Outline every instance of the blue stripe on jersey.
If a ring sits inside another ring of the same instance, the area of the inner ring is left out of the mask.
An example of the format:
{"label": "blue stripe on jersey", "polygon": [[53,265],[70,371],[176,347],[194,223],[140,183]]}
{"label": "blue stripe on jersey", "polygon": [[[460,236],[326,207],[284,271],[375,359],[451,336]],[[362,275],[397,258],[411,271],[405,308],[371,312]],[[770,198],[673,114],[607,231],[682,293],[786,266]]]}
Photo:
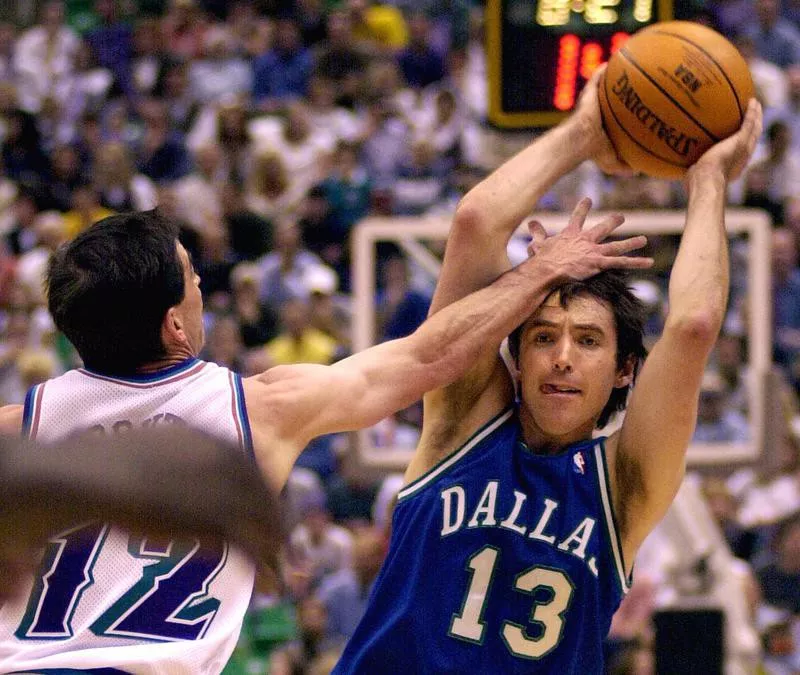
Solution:
{"label": "blue stripe on jersey", "polygon": [[22,438],[26,439],[30,438],[31,428],[33,418],[35,410],[35,406],[36,396],[41,384],[38,384],[31,387],[28,391],[25,398],[23,415],[22,430]]}
{"label": "blue stripe on jersey", "polygon": [[243,388],[241,375],[234,373],[233,375],[237,414],[241,424],[245,449],[250,457],[255,459],[254,449],[252,436]]}
{"label": "blue stripe on jersey", "polygon": [[595,454],[598,484],[603,504],[604,518],[617,572],[622,593],[627,595],[632,581],[632,573],[629,578],[625,572],[625,567],[622,543],[619,533],[619,529],[613,507],[613,497],[611,492],[608,468],[603,446],[597,445],[595,449]]}
{"label": "blue stripe on jersey", "polygon": [[124,376],[112,376],[85,368],[79,369],[87,373],[112,380],[140,384],[147,384],[154,383],[181,373],[195,366],[200,361],[195,357],[190,357],[179,363],[151,373],[135,374]]}

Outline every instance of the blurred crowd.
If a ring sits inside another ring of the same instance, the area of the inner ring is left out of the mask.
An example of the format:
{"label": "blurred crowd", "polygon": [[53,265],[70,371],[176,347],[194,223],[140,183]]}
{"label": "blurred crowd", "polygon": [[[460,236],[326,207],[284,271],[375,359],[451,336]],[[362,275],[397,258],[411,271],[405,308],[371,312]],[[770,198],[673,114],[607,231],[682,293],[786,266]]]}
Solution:
{"label": "blurred crowd", "polygon": [[[180,226],[182,241],[193,257],[206,302],[206,358],[248,375],[285,362],[331,363],[351,352],[350,234],[364,216],[448,216],[465,192],[532,135],[504,135],[488,126],[482,3],[472,0],[20,0],[0,3],[0,403],[21,403],[28,387],[78,364],[74,350],[53,328],[41,283],[51,251],[108,214],[157,207]],[[772,220],[772,308],[752,307],[747,298],[747,238],[734,239],[731,308],[700,395],[697,442],[730,444],[751,442],[752,373],[748,365],[748,324],[753,312],[771,312],[774,368],[768,379],[774,405],[768,421],[777,440],[756,466],[704,470],[700,482],[706,505],[735,559],[749,614],[763,653],[763,674],[800,673],[800,266],[800,1],[720,0],[692,5],[693,19],[713,26],[734,40],[748,61],[765,114],[765,134],[749,168],[731,189],[731,204],[764,209]],[[357,622],[387,547],[393,499],[403,479],[360,466],[349,435],[318,438],[303,454],[284,495],[288,540],[280,574],[261,580],[229,673],[327,673]],[[408,335],[425,319],[435,283],[393,244],[378,246],[375,334],[385,340]],[[672,209],[686,205],[682,185],[643,177],[610,179],[586,163],[544,197],[539,208],[563,213],[587,193],[603,209]],[[637,571],[638,582],[611,630],[609,673],[653,673],[653,615],[670,581],[644,564]],[[673,236],[650,238],[655,271],[635,281],[636,292],[649,308],[648,337],[654,340],[663,325],[669,267],[678,243]],[[416,404],[371,431],[373,445],[414,448],[420,430],[421,408]]]}

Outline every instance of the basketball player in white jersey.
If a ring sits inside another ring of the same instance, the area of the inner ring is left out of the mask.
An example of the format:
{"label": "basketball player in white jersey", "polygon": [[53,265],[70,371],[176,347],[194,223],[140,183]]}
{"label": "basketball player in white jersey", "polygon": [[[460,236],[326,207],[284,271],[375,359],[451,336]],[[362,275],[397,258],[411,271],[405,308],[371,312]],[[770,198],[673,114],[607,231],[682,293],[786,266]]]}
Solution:
{"label": "basketball player in white jersey", "polygon": [[[494,284],[442,310],[407,338],[381,344],[331,366],[305,365],[282,366],[245,380],[227,369],[197,359],[204,340],[200,281],[174,230],[153,212],[107,217],[55,253],[48,272],[48,305],[56,323],[77,349],[85,366],[32,388],[24,405],[0,408],[0,429],[49,444],[86,429],[111,439],[134,429],[189,425],[252,453],[269,485],[280,490],[300,452],[314,436],[369,426],[465,373],[485,343],[499,340],[517,326],[546,286],[543,279],[570,278],[596,272],[580,262],[588,255],[601,268],[644,268],[653,261],[624,255],[644,245],[644,237],[603,244],[601,240],[617,226],[613,222],[570,238],[554,237],[540,246],[535,257],[497,279]],[[38,569],[23,593],[24,601],[0,607],[0,673],[90,672],[195,674],[220,672],[233,649],[252,590],[253,567],[244,554],[229,545],[200,546],[196,541],[149,539],[96,521],[74,525],[49,541]]]}

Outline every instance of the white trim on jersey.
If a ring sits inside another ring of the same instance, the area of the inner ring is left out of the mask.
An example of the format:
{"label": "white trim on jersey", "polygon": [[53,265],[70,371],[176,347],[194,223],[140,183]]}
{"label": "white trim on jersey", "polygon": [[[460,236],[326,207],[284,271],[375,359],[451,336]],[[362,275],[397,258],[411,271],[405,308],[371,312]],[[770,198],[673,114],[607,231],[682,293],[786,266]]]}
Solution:
{"label": "white trim on jersey", "polygon": [[465,456],[469,451],[479,443],[487,436],[493,432],[513,415],[514,409],[510,408],[505,413],[501,414],[481,429],[465,444],[458,450],[437,465],[428,472],[399,491],[398,496],[398,500],[405,498],[415,493],[435,479]]}
{"label": "white trim on jersey", "polygon": [[614,520],[611,496],[606,477],[606,470],[605,455],[603,451],[603,442],[595,444],[595,462],[606,524],[614,559],[623,593],[627,594],[629,590],[629,581],[626,575],[622,553],[621,544]]}

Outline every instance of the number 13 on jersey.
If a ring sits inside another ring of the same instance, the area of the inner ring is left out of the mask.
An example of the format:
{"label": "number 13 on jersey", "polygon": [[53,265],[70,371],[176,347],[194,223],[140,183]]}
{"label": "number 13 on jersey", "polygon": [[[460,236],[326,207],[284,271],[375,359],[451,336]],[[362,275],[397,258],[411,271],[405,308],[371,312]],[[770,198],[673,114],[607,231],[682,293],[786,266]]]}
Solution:
{"label": "number 13 on jersey", "polygon": [[[503,621],[500,633],[510,652],[520,658],[539,659],[550,653],[560,642],[564,628],[564,616],[569,606],[575,588],[564,571],[540,566],[533,566],[517,575],[513,582],[513,587],[516,591],[532,596],[541,590],[550,595],[543,601],[532,599],[532,609],[528,622],[539,626],[538,635],[531,637],[526,626],[510,620]],[[470,573],[470,580],[460,612],[453,615],[449,631],[449,636],[482,645],[487,626],[482,617],[491,588],[500,550],[492,546],[485,546],[467,559],[467,568]]]}

